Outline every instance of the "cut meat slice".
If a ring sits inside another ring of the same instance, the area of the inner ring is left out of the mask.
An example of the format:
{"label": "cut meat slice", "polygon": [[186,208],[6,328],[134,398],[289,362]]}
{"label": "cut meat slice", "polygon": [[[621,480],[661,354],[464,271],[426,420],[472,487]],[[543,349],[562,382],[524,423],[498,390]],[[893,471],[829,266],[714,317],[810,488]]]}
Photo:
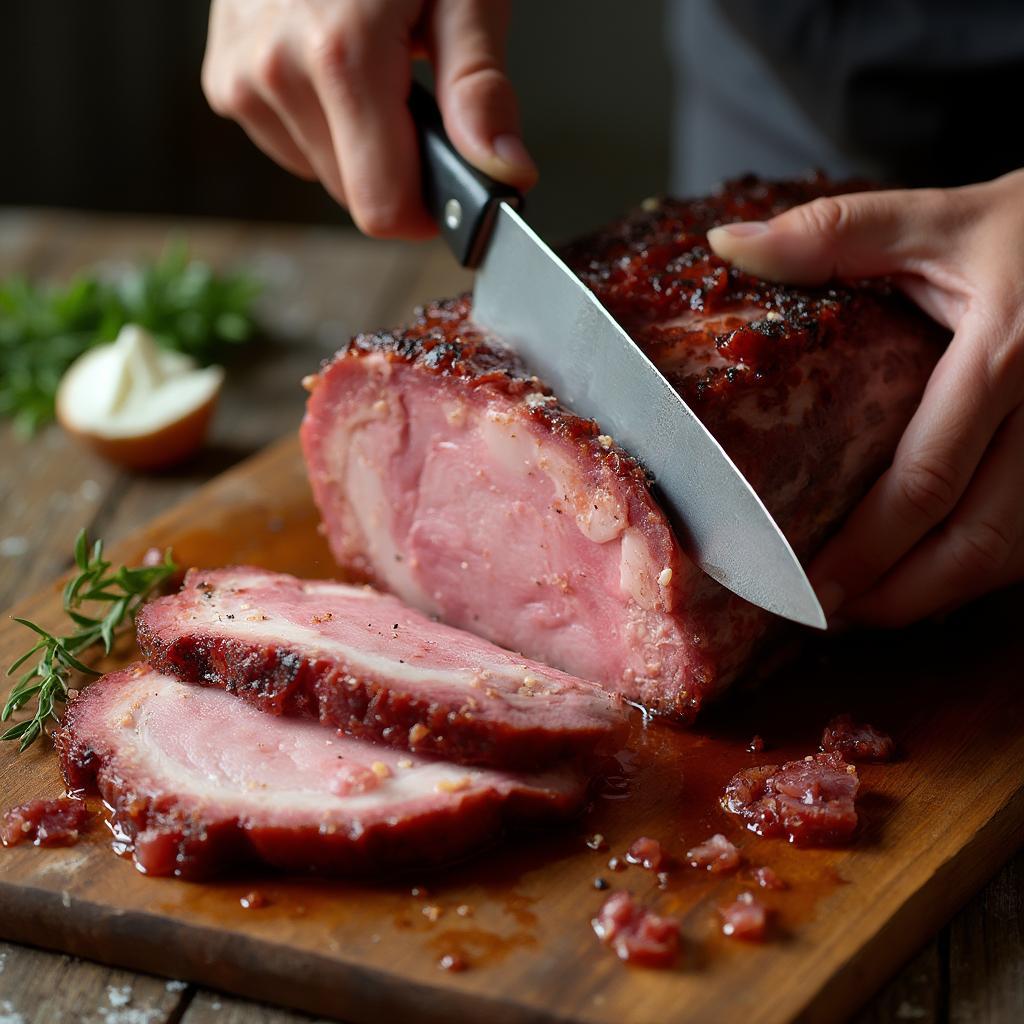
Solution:
{"label": "cut meat slice", "polygon": [[[501,343],[474,325],[468,298],[428,306],[408,328],[357,337],[306,385],[312,390],[301,434],[312,487],[335,559],[432,615],[614,690],[658,713],[686,720],[740,671],[769,625],[769,616],[719,587],[687,559],[640,466],[594,423],[572,414]],[[801,289],[770,285],[726,267],[707,249],[706,230],[721,222],[769,217],[788,206],[836,190],[821,182],[773,187],[748,179],[707,200],[659,202],[568,250],[575,270],[667,375],[747,476],[802,556],[810,555],[889,461],[941,349],[944,333],[885,286]]]}
{"label": "cut meat slice", "polygon": [[221,686],[271,712],[317,718],[352,735],[378,740],[400,748],[474,764],[536,768],[570,756],[614,753],[625,742],[628,726],[623,703],[598,686],[515,655],[467,633],[433,622],[394,598],[361,586],[300,579],[255,568],[190,570],[181,592],[147,604],[137,620],[140,650],[153,666],[183,679]]}
{"label": "cut meat slice", "polygon": [[197,878],[241,862],[259,862],[283,869],[350,872],[446,862],[495,837],[507,820],[565,817],[580,807],[586,788],[582,775],[570,767],[530,776],[463,767],[332,734],[315,723],[268,716],[220,691],[186,684],[140,664],[94,681],[70,703],[55,740],[66,782],[72,790],[96,789],[112,810],[115,834],[132,847],[137,866],[146,873]]}

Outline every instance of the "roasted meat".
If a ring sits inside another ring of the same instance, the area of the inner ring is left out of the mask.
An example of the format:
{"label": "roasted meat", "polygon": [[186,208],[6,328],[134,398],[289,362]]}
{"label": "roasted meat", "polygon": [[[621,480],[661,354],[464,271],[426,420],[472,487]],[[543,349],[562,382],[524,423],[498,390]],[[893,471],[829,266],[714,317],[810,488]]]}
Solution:
{"label": "roasted meat", "polygon": [[[428,305],[408,327],[358,336],[312,379],[302,438],[312,486],[336,560],[431,615],[622,694],[657,713],[686,721],[748,663],[771,618],[709,579],[686,558],[641,466],[594,422],[571,413],[495,338],[474,325],[468,298]],[[570,247],[566,256],[583,280],[668,376],[748,477],[802,556],[809,556],[888,463],[941,349],[942,331],[884,284],[801,289],[770,285],[723,265],[707,248],[706,231],[721,222],[764,218],[831,189],[820,181],[778,187],[746,179],[705,200],[652,202],[630,217]]]}

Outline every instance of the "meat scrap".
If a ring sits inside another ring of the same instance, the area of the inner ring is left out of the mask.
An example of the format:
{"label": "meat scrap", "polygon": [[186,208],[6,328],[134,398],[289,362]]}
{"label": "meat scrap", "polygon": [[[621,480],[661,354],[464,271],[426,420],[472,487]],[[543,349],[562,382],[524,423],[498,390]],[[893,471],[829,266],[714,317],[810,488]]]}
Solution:
{"label": "meat scrap", "polygon": [[469,966],[468,961],[463,957],[457,954],[443,954],[438,961],[438,967],[443,970],[455,973],[465,971]]}
{"label": "meat scrap", "polygon": [[[335,560],[430,615],[622,694],[657,714],[688,721],[744,668],[773,619],[712,581],[688,559],[640,463],[596,422],[582,418],[560,402],[503,341],[474,323],[471,300],[463,298],[427,305],[408,326],[358,335],[312,379],[301,437],[313,492]],[[706,231],[727,221],[766,219],[796,204],[844,189],[824,181],[773,184],[743,178],[700,200],[661,200],[569,247],[566,261],[670,380],[747,477],[803,558],[812,554],[888,463],[946,341],[946,334],[885,283],[808,288],[766,283],[725,265],[708,248]]]}
{"label": "meat scrap", "polygon": [[785,836],[798,847],[840,844],[849,840],[857,828],[858,820],[855,804],[859,783],[856,768],[834,753],[820,753],[782,766],[770,765],[747,769],[736,774],[725,787],[722,803],[725,810],[740,817],[750,831],[764,837]]}
{"label": "meat scrap", "polygon": [[567,757],[616,753],[629,730],[623,702],[596,685],[516,655],[468,633],[433,622],[391,596],[364,587],[296,577],[248,567],[190,571],[180,592],[148,603],[137,621],[140,650],[155,668],[188,681],[219,686],[271,713],[313,718],[358,737],[467,764],[536,769]]}
{"label": "meat scrap", "polygon": [[826,725],[821,742],[821,750],[838,754],[846,760],[853,763],[872,762],[887,762],[893,759],[895,746],[891,737],[877,730],[871,725],[866,723],[862,724],[855,722],[850,714],[846,713],[836,716]]}
{"label": "meat scrap", "polygon": [[680,943],[680,923],[676,918],[659,915],[644,907],[628,891],[619,891],[608,897],[591,923],[598,938],[612,948],[620,959],[640,966],[666,968],[671,966],[677,957]]}
{"label": "meat scrap", "polygon": [[755,868],[751,872],[752,878],[762,889],[783,890],[788,888],[788,884],[769,866],[760,866]]}
{"label": "meat scrap", "polygon": [[734,901],[717,909],[722,919],[722,933],[728,937],[750,941],[761,941],[765,937],[768,917],[767,909],[750,892],[743,892]]}
{"label": "meat scrap", "polygon": [[577,811],[585,795],[585,777],[571,766],[525,775],[457,765],[335,734],[314,722],[270,716],[220,690],[186,684],[140,664],[95,680],[69,704],[55,742],[68,788],[97,791],[111,809],[115,831],[132,847],[136,866],[146,874],[201,878],[232,866],[256,863],[284,869],[356,872],[413,864],[421,866],[448,861],[494,839],[508,821],[560,819]]}
{"label": "meat scrap", "polygon": [[88,822],[90,816],[84,801],[78,798],[63,797],[55,799],[35,800],[7,810],[0,821],[0,839],[4,846],[12,846],[31,841],[34,845],[45,847],[75,845]]}
{"label": "meat scrap", "polygon": [[648,870],[658,872],[667,859],[662,847],[658,840],[647,837],[640,837],[631,844],[625,858],[631,863],[638,864]]}
{"label": "meat scrap", "polygon": [[741,862],[741,856],[737,847],[722,834],[715,834],[701,844],[687,851],[686,859],[690,865],[696,868],[702,868],[714,874],[729,872],[738,868]]}

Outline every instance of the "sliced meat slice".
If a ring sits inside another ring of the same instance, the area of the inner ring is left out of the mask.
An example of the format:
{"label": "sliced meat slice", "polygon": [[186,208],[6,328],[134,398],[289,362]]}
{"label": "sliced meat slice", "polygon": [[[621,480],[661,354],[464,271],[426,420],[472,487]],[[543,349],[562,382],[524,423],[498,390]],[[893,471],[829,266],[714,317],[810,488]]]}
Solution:
{"label": "sliced meat slice", "polygon": [[312,722],[268,716],[219,690],[185,684],[142,663],[92,682],[69,706],[55,740],[66,782],[72,790],[96,789],[112,810],[114,831],[132,848],[136,864],[144,873],[199,878],[239,863],[255,862],[295,871],[361,872],[408,864],[427,865],[451,860],[494,838],[509,820],[562,818],[578,809],[586,792],[583,776],[571,767],[529,776],[460,766],[333,734]]}
{"label": "sliced meat slice", "polygon": [[[686,720],[742,670],[771,618],[711,581],[686,558],[641,466],[593,421],[582,419],[560,403],[501,342],[474,324],[468,298],[428,305],[410,326],[357,337],[307,384],[311,391],[301,435],[312,487],[335,559],[432,615],[614,690],[660,714]],[[807,289],[769,284],[724,266],[709,250],[705,232],[717,223],[767,218],[794,204],[841,189],[821,181],[776,186],[746,179],[707,199],[658,202],[572,247],[566,255],[576,272],[668,377],[750,480],[803,558],[812,553],[889,462],[940,352],[946,334],[884,285]]]}
{"label": "sliced meat slice", "polygon": [[224,687],[268,712],[316,718],[351,735],[381,741],[394,747],[443,756],[462,763],[535,768],[570,756],[614,753],[625,741],[628,725],[623,703],[596,685],[510,653],[472,635],[432,621],[388,595],[363,587],[324,581],[308,581],[259,569],[237,567],[217,570],[190,570],[181,592],[149,603],[138,617],[139,648],[154,667],[184,679]]}

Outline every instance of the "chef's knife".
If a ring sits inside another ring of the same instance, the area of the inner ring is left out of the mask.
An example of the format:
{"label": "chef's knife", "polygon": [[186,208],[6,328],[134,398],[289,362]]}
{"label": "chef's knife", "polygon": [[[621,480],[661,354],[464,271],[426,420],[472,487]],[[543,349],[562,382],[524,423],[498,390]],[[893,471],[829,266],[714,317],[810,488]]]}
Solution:
{"label": "chef's knife", "polygon": [[686,553],[716,581],[756,605],[803,624],[824,628],[827,621],[808,579],[784,534],[726,453],[657,368],[586,287],[517,213],[522,198],[514,189],[494,181],[464,161],[447,138],[434,98],[420,84],[414,84],[409,102],[420,137],[426,203],[460,264],[476,269],[472,319],[502,339],[576,413],[593,419],[654,476],[656,493],[669,512]]}

